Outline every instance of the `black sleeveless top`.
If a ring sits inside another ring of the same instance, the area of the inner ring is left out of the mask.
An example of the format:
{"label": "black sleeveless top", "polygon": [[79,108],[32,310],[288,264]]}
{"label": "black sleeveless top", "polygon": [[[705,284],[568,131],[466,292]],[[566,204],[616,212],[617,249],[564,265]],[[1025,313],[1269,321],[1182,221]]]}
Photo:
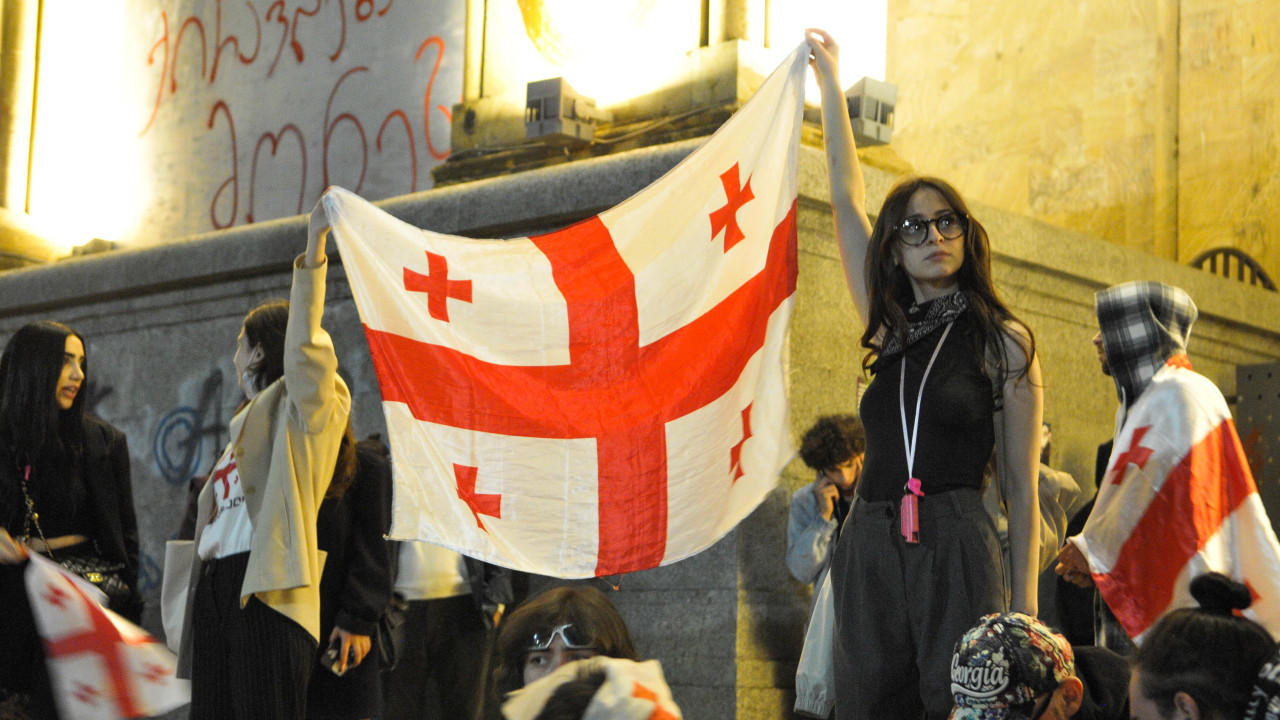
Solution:
{"label": "black sleeveless top", "polygon": [[[992,382],[977,359],[982,339],[972,311],[960,312],[929,374],[921,405],[913,475],[920,479],[925,496],[962,488],[980,489],[994,445],[993,415],[995,410]],[[901,499],[908,476],[899,400],[899,381],[902,365],[902,354],[878,359],[871,369],[875,373],[861,400],[860,415],[866,434],[866,449],[859,496],[871,502]],[[906,347],[906,380],[903,395],[908,430],[912,430],[921,378],[944,330],[943,324]]]}

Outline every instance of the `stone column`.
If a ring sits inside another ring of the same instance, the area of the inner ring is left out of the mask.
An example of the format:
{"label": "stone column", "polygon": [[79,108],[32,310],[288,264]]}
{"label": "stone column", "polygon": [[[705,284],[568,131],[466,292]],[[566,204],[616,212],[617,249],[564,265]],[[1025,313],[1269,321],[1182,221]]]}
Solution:
{"label": "stone column", "polygon": [[17,211],[25,211],[34,99],[39,5],[35,0],[0,0],[0,206]]}
{"label": "stone column", "polygon": [[766,39],[767,4],[765,0],[711,0],[707,6],[707,15],[705,22],[704,45],[710,45],[735,40],[749,40],[763,45]]}

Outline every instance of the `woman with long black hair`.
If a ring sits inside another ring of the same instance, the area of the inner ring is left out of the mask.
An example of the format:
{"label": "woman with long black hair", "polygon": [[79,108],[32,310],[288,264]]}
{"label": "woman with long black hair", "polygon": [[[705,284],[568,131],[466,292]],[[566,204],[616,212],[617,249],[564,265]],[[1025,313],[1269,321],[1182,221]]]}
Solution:
{"label": "woman with long black hair", "polygon": [[138,539],[126,438],[118,429],[84,411],[84,391],[89,367],[83,337],[66,325],[48,320],[24,325],[10,339],[0,360],[0,520],[10,551],[0,561],[0,702],[6,694],[26,696],[14,702],[26,703],[35,717],[49,717],[53,711],[41,650],[25,595],[18,550],[42,553],[61,563],[74,559],[90,560],[124,582],[117,585],[109,607],[135,623],[141,618],[142,603],[138,589]]}

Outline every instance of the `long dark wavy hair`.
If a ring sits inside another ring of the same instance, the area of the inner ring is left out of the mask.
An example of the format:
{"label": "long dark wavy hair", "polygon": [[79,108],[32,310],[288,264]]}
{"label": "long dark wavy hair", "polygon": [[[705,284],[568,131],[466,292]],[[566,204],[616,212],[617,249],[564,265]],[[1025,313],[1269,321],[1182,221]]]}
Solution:
{"label": "long dark wavy hair", "polygon": [[[992,360],[996,363],[994,377],[1003,380],[1026,377],[1035,351],[1035,340],[1030,328],[1021,323],[997,295],[992,278],[990,245],[986,229],[971,214],[961,195],[947,182],[933,177],[916,176],[901,179],[888,193],[873,228],[866,257],[865,276],[870,309],[867,326],[861,339],[862,347],[869,349],[863,364],[868,369],[879,355],[885,338],[880,331],[896,334],[905,345],[909,325],[904,310],[915,302],[911,284],[905,271],[894,262],[893,249],[897,228],[906,217],[909,202],[917,191],[927,188],[935,189],[965,221],[964,260],[956,275],[960,290],[965,294],[976,319],[983,340],[979,360],[982,366],[989,368]],[[1013,371],[1006,355],[1004,338],[1010,336],[1010,323],[1022,325],[1027,336],[1025,342],[1015,333],[1024,352],[1023,362]]]}
{"label": "long dark wavy hair", "polygon": [[19,464],[32,463],[51,451],[78,455],[83,449],[83,410],[88,371],[87,347],[84,371],[85,379],[70,408],[64,410],[57,404],[57,387],[64,364],[66,341],[69,336],[75,336],[84,345],[83,337],[66,325],[51,321],[39,321],[22,326],[10,339],[0,357],[0,447]]}
{"label": "long dark wavy hair", "polygon": [[571,585],[553,588],[525,601],[502,621],[497,641],[498,665],[494,673],[494,685],[498,698],[524,686],[524,665],[534,633],[547,632],[561,625],[572,624],[575,628],[592,634],[595,639],[593,648],[598,655],[635,660],[640,660],[625,622],[603,592],[588,585]]}
{"label": "long dark wavy hair", "polygon": [[[284,375],[284,356],[290,304],[286,299],[268,300],[247,313],[243,323],[243,332],[250,348],[259,347],[263,350],[261,357],[247,367],[248,379],[259,392]],[[349,416],[340,445],[333,478],[325,496],[340,498],[354,480],[357,467],[356,442]]]}
{"label": "long dark wavy hair", "polygon": [[1202,718],[1239,718],[1244,714],[1257,673],[1275,646],[1273,638],[1260,624],[1235,614],[1251,605],[1252,597],[1248,587],[1218,573],[1209,573],[1193,579],[1189,589],[1200,607],[1177,609],[1159,620],[1147,634],[1133,659],[1134,670],[1140,673],[1138,685],[1143,695],[1155,704],[1166,717],[1173,715],[1176,694],[1182,691],[1195,700]]}

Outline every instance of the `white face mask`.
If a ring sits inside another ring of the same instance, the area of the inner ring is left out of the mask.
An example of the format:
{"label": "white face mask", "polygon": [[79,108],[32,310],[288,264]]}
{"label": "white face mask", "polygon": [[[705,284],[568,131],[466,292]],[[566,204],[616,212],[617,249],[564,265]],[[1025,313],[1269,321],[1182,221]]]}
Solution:
{"label": "white face mask", "polygon": [[237,339],[237,348],[233,360],[236,369],[239,373],[239,384],[248,399],[252,400],[259,391],[249,369],[262,358],[262,347],[250,347],[242,329]]}
{"label": "white face mask", "polygon": [[253,378],[250,372],[247,370],[240,375],[240,385],[248,399],[252,400],[257,393]]}

